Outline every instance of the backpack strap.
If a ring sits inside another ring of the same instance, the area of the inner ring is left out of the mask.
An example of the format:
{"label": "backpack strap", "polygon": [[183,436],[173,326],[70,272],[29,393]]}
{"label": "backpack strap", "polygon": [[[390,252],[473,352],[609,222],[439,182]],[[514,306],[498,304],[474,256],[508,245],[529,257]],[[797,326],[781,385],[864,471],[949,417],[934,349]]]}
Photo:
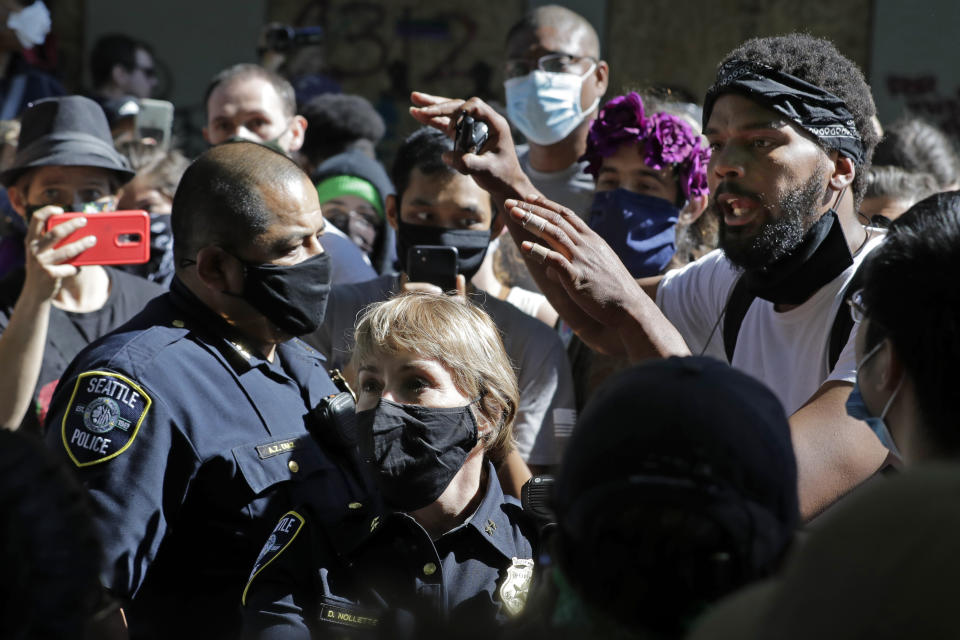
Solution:
{"label": "backpack strap", "polygon": [[[742,275],[736,283],[728,299],[723,316],[723,334],[724,348],[727,359],[731,364],[739,332],[748,309],[756,297],[747,290],[745,280]],[[842,292],[841,303],[834,318],[829,337],[828,347],[829,369],[833,370],[848,340],[854,324],[851,314],[846,310],[846,303],[855,292],[861,288],[862,274],[859,266]]]}
{"label": "backpack strap", "polygon": [[747,312],[756,297],[748,291],[745,279],[741,274],[733,288],[724,309],[722,333],[725,352],[728,362],[731,364],[740,329]]}
{"label": "backpack strap", "polygon": [[842,351],[847,343],[854,324],[852,316],[846,308],[846,303],[855,292],[861,288],[863,276],[859,265],[842,293],[841,302],[832,325],[829,338],[828,362],[830,372],[834,369]]}

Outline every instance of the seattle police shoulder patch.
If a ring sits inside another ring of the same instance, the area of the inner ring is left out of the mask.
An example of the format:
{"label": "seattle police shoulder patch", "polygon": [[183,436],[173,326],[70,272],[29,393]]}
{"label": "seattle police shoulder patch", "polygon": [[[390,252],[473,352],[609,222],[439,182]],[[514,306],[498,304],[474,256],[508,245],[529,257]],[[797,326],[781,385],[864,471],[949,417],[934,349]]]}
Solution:
{"label": "seattle police shoulder patch", "polygon": [[295,511],[288,511],[280,520],[268,538],[255,563],[242,595],[241,602],[245,606],[248,591],[254,580],[260,572],[276,558],[292,543],[299,533],[305,521],[303,517]]}
{"label": "seattle police shoulder patch", "polygon": [[61,430],[62,441],[71,460],[80,468],[107,461],[123,453],[133,442],[153,401],[139,385],[123,375],[107,371],[87,371],[78,376],[67,407],[62,419]]}

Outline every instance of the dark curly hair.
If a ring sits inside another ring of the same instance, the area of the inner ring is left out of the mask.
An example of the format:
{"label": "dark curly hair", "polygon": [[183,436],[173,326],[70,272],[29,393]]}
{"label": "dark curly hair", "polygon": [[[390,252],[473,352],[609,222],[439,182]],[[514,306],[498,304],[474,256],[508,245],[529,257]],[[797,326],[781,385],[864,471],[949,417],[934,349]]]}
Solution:
{"label": "dark curly hair", "polygon": [[383,138],[386,129],[383,119],[368,100],[358,95],[340,94],[323,94],[312,99],[300,107],[300,113],[309,121],[301,151],[313,164],[318,165],[325,159],[346,151],[359,144],[372,156],[375,145]]}
{"label": "dark curly hair", "polygon": [[872,122],[876,110],[870,88],[858,66],[839,52],[834,44],[828,40],[801,33],[795,33],[782,36],[750,39],[729,53],[720,64],[736,59],[761,63],[779,71],[795,76],[830,92],[842,99],[852,114],[865,150],[863,163],[856,167],[856,175],[852,185],[855,207],[859,210],[866,188],[866,174],[870,167],[874,150],[879,140],[879,136]]}

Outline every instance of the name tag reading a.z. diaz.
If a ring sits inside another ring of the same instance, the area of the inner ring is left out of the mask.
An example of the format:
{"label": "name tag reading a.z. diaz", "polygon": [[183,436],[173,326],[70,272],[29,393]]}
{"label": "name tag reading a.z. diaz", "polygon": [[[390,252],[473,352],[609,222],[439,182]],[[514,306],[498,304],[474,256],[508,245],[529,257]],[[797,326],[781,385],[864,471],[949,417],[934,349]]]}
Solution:
{"label": "name tag reading a.z. diaz", "polygon": [[138,384],[121,374],[105,371],[90,371],[79,374],[61,423],[61,434],[63,443],[70,458],[79,468],[104,462],[121,454],[132,444],[152,403],[152,399]]}
{"label": "name tag reading a.z. diaz", "polygon": [[257,446],[256,449],[260,459],[266,459],[284,453],[291,452],[299,447],[299,443],[294,439],[287,439]]}

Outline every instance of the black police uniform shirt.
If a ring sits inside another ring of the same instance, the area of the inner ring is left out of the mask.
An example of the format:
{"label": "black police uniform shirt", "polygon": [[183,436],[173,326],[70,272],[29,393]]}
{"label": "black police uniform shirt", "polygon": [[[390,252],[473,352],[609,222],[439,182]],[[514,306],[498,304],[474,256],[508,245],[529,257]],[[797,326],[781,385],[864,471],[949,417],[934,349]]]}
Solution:
{"label": "black police uniform shirt", "polygon": [[[115,329],[141,311],[150,300],[164,293],[165,289],[157,284],[110,267],[104,267],[110,280],[110,293],[104,305],[96,311],[82,313],[68,312],[55,307],[51,308],[48,329],[40,371],[30,407],[19,428],[38,433],[48,411],[51,398],[61,376],[74,357],[88,344]],[[21,267],[6,276],[0,282],[0,334],[8,326],[14,307],[22,289],[25,275]]]}
{"label": "black police uniform shirt", "polygon": [[537,530],[516,499],[503,494],[493,464],[486,463],[487,488],[478,509],[467,521],[435,540],[410,515],[400,512],[378,513],[376,506],[354,503],[347,517],[336,527],[317,526],[317,516],[308,504],[290,511],[282,517],[260,553],[243,594],[244,638],[263,640],[391,635],[385,629],[415,616],[487,623],[508,618],[522,611],[533,575]]}
{"label": "black police uniform shirt", "polygon": [[278,345],[273,363],[256,356],[226,337],[230,327],[202,303],[176,278],[169,293],[154,300],[130,322],[84,350],[65,373],[53,399],[47,425],[47,443],[73,466],[89,491],[104,550],[103,584],[123,602],[132,639],[185,637],[236,638],[239,632],[241,593],[262,544],[279,517],[293,505],[292,492],[302,485],[320,519],[347,511],[347,505],[361,495],[351,474],[308,431],[324,428],[314,410],[324,398],[338,391],[326,374],[320,355],[298,340]]}

